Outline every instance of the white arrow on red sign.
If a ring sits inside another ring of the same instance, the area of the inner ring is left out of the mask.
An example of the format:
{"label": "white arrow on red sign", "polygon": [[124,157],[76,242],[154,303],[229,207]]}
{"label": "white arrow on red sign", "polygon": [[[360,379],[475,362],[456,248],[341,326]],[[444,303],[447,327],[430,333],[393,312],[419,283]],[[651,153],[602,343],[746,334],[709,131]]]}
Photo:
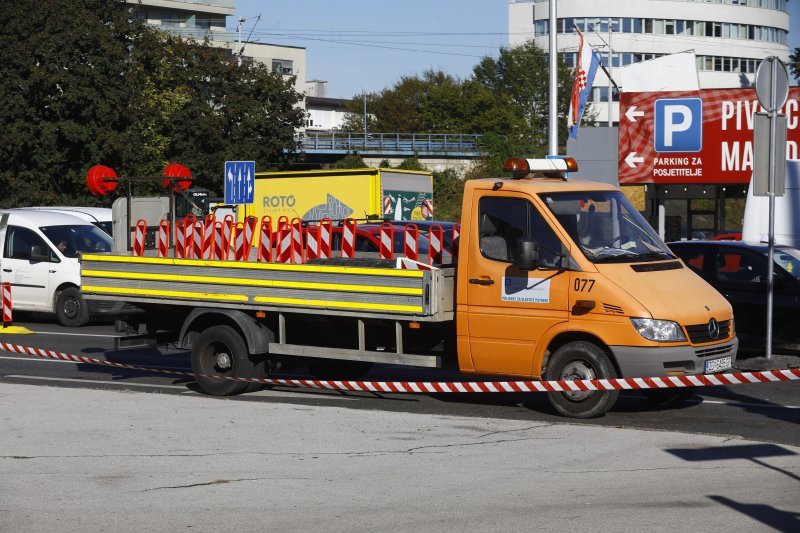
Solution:
{"label": "white arrow on red sign", "polygon": [[637,122],[635,117],[640,116],[644,116],[644,111],[636,111],[638,106],[632,105],[626,110],[625,115],[628,120],[633,122]]}
{"label": "white arrow on red sign", "polygon": [[636,163],[644,163],[644,157],[636,157],[636,152],[631,152],[626,156],[625,161],[630,168],[636,168]]}

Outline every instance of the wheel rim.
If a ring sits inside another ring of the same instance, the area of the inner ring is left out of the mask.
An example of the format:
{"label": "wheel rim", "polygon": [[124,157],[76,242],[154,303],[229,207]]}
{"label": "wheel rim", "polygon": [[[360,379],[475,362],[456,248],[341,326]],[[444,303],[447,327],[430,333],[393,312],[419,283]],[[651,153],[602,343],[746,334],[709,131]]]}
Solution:
{"label": "wheel rim", "polygon": [[71,320],[79,316],[80,312],[81,305],[79,299],[73,296],[74,297],[67,297],[64,302],[63,306],[64,316]]}
{"label": "wheel rim", "polygon": [[[589,380],[596,379],[596,373],[592,366],[586,362],[581,360],[575,360],[568,363],[563,367],[560,378],[562,381],[585,380]],[[565,397],[576,402],[584,400],[593,394],[593,391],[585,391],[579,390],[577,391],[566,391],[563,393]]]}
{"label": "wheel rim", "polygon": [[231,373],[233,366],[233,358],[231,355],[231,351],[225,344],[219,343],[212,343],[206,350],[203,356],[203,367],[204,373],[220,375],[226,375]]}

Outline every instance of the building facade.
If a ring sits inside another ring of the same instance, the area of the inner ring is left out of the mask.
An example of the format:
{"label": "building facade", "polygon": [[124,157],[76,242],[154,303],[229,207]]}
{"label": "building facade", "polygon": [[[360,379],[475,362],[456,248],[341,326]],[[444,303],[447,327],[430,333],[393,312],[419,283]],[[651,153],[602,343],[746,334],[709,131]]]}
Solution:
{"label": "building facade", "polygon": [[[749,87],[753,84],[757,65],[763,58],[774,55],[787,63],[789,58],[788,35],[790,24],[786,0],[557,0],[557,20],[558,50],[569,66],[574,66],[578,47],[578,38],[573,28],[578,27],[609,69],[613,79],[621,67],[665,55],[690,50],[695,51],[699,84],[701,89]],[[549,49],[549,2],[542,0],[509,0],[509,44],[513,46],[533,39],[536,44],[545,50]],[[609,117],[615,126],[619,121],[617,98],[612,89],[612,105],[608,105],[608,77],[599,70],[594,82],[591,100],[596,121],[606,125]],[[611,52],[610,67],[608,61],[609,48]]]}
{"label": "building facade", "polygon": [[[235,0],[125,0],[128,4],[137,5],[139,9],[139,16],[149,24],[163,31],[186,38],[202,41],[207,37],[212,45],[230,50],[233,55],[239,52],[238,34],[227,29],[228,18],[236,15]],[[296,76],[295,89],[302,94],[306,88],[306,48],[250,42],[243,42],[242,59],[246,61],[255,61],[269,66],[274,70],[286,76]]]}

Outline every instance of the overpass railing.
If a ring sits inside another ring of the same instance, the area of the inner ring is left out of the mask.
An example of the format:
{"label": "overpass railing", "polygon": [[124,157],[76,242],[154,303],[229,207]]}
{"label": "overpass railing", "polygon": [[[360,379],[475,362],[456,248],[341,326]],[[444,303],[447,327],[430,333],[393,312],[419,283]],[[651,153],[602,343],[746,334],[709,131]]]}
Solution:
{"label": "overpass railing", "polygon": [[353,132],[321,132],[307,131],[296,135],[303,151],[313,151],[317,152],[332,151],[362,151],[423,153],[438,152],[473,153],[486,151],[482,145],[483,135],[475,134],[425,134],[403,133],[375,133]]}

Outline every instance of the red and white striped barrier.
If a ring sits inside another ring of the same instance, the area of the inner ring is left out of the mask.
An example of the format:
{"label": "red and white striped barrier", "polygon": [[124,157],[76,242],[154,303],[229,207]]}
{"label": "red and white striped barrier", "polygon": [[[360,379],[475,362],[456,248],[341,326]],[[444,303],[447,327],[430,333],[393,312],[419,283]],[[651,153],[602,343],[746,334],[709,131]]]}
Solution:
{"label": "red and white striped barrier", "polygon": [[192,258],[197,259],[203,259],[203,250],[205,223],[201,220],[197,220],[193,226],[193,235]]}
{"label": "red and white striped barrier", "polygon": [[194,236],[194,226],[196,221],[196,217],[191,214],[185,217],[185,229],[184,252],[184,257],[188,259],[193,258]]}
{"label": "red and white striped barrier", "polygon": [[306,261],[316,259],[320,257],[320,234],[321,230],[320,226],[308,226],[305,231],[306,243],[305,249],[306,251]]}
{"label": "red and white striped barrier", "polygon": [[255,216],[247,216],[243,224],[244,230],[243,241],[244,241],[243,258],[244,261],[249,261],[253,241],[258,220]]}
{"label": "red and white striped barrier", "polygon": [[215,217],[212,213],[205,216],[204,223],[203,234],[202,257],[204,259],[214,259],[214,231]]}
{"label": "red and white striped barrier", "polygon": [[444,235],[442,225],[435,224],[430,227],[428,238],[429,236],[429,264],[441,264],[442,262],[443,239]]}
{"label": "red and white striped barrier", "polygon": [[304,264],[303,253],[303,234],[302,221],[298,218],[293,218],[291,222],[291,237],[292,241],[290,255],[291,253],[291,262],[294,264]]}
{"label": "red and white striped barrier", "polygon": [[185,242],[187,230],[187,226],[185,220],[181,220],[176,222],[175,241],[175,258],[186,258],[186,247]]}
{"label": "red and white striped barrier", "polygon": [[225,224],[220,221],[215,221],[213,229],[214,236],[213,234],[214,241],[212,258],[216,260],[224,260],[226,257],[226,248],[224,239],[225,229]]}
{"label": "red and white striped barrier", "polygon": [[460,224],[454,224],[452,232],[452,248],[451,253],[453,258],[453,262],[457,262],[458,252],[460,233]]}
{"label": "red and white striped barrier", "polygon": [[341,255],[342,258],[355,258],[355,250],[357,226],[357,223],[354,219],[346,218],[342,226],[342,232]]}
{"label": "red and white striped barrier", "polygon": [[231,251],[233,233],[234,219],[232,215],[226,215],[223,220],[223,231],[224,260],[232,256]]}
{"label": "red and white striped barrier", "polygon": [[170,224],[169,220],[160,220],[157,238],[157,242],[158,258],[165,258],[169,257],[169,240]]}
{"label": "red and white striped barrier", "polygon": [[272,262],[272,224],[270,216],[263,216],[261,220],[257,258],[257,261],[262,262]]}
{"label": "red and white striped barrier", "polygon": [[4,327],[10,325],[13,321],[13,304],[11,286],[10,282],[2,282],[2,301],[0,305],[2,306],[2,321]]}
{"label": "red and white striped barrier", "polygon": [[242,261],[246,260],[246,256],[245,229],[245,225],[241,222],[237,222],[234,227],[234,261]]}
{"label": "red and white striped barrier", "polygon": [[[637,390],[738,385],[795,381],[800,380],[800,368],[756,372],[658,377],[582,380],[536,381],[532,380],[496,381],[432,382],[311,380],[236,377],[232,376],[202,375],[202,377],[230,381],[237,381],[318,389],[395,393],[510,393]],[[198,377],[190,372],[144,367],[48,350],[0,342],[0,350],[43,358],[188,377]]]}
{"label": "red and white striped barrier", "polygon": [[332,245],[332,222],[330,218],[323,218],[320,224],[320,246],[319,259],[330,259],[332,255],[331,253]]}
{"label": "red and white striped barrier", "polygon": [[134,240],[132,247],[132,255],[140,257],[144,255],[145,245],[145,237],[147,229],[147,225],[145,220],[141,219],[137,221],[135,228]]}
{"label": "red and white striped barrier", "polygon": [[396,263],[396,268],[403,270],[432,270],[435,268],[430,265],[404,257],[398,257]]}
{"label": "red and white striped barrier", "polygon": [[383,222],[380,227],[379,242],[379,253],[381,259],[393,259],[394,255],[394,225],[388,222]]}
{"label": "red and white striped barrier", "polygon": [[409,224],[405,226],[404,233],[404,256],[410,260],[417,261],[419,257],[419,232],[418,227],[414,224]]}
{"label": "red and white striped barrier", "polygon": [[383,199],[383,212],[384,216],[389,216],[391,215],[393,210],[392,207],[392,202],[390,197],[388,196],[384,196]]}
{"label": "red and white striped barrier", "polygon": [[277,233],[276,254],[276,262],[283,264],[287,264],[291,262],[292,256],[292,250],[293,244],[291,228],[285,220],[279,220],[279,225]]}

